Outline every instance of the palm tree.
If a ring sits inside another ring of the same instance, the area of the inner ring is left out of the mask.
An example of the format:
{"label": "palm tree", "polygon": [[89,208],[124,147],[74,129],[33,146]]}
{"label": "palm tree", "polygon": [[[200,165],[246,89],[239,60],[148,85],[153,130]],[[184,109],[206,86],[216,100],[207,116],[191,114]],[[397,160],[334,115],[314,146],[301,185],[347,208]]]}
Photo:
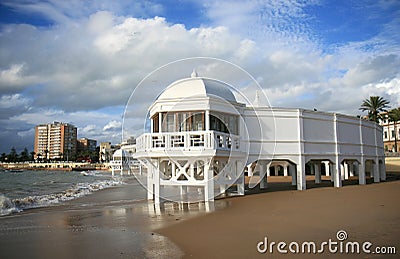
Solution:
{"label": "palm tree", "polygon": [[397,146],[397,133],[398,135],[397,128],[397,122],[399,122],[400,120],[400,108],[396,108],[398,109],[393,109],[388,112],[388,117],[389,121],[394,123],[394,139],[395,143],[394,144],[394,149],[396,153],[398,151]]}
{"label": "palm tree", "polygon": [[374,121],[379,124],[379,120],[381,117],[380,113],[386,111],[386,108],[388,108],[389,101],[385,100],[383,97],[377,96],[370,96],[370,98],[369,99],[365,99],[359,109],[362,111],[368,111],[368,117],[370,121]]}

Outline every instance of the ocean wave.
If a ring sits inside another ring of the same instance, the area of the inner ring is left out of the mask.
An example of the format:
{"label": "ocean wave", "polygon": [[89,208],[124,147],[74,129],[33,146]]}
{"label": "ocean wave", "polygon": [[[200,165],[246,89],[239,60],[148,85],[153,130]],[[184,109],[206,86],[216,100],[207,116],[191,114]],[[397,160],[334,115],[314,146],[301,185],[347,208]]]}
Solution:
{"label": "ocean wave", "polygon": [[14,213],[22,211],[18,209],[15,205],[12,200],[11,200],[7,197],[3,195],[0,195],[0,216],[8,215]]}
{"label": "ocean wave", "polygon": [[121,179],[115,178],[111,180],[106,180],[98,181],[91,183],[79,183],[64,191],[63,192],[43,195],[22,197],[22,198],[10,199],[3,195],[0,195],[0,216],[11,215],[9,214],[20,212],[23,210],[28,209],[41,207],[45,207],[57,204],[84,196],[96,191],[115,186],[120,185],[125,183]]}

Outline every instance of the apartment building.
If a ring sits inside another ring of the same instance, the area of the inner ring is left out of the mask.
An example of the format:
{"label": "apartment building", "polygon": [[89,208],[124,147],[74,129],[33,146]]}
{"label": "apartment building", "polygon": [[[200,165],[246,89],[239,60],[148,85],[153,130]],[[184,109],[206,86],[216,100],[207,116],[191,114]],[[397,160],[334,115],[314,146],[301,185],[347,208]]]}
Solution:
{"label": "apartment building", "polygon": [[55,160],[57,159],[68,160],[72,158],[76,155],[77,147],[77,128],[73,125],[66,123],[58,122],[54,122],[49,124],[43,124],[35,126],[34,159],[40,159]]}
{"label": "apartment building", "polygon": [[[387,114],[388,113],[383,113],[383,119],[381,119],[379,123],[383,128],[383,136],[384,146],[385,152],[400,152],[400,121],[394,122],[389,121]],[[395,139],[397,139],[397,150],[395,150]]]}
{"label": "apartment building", "polygon": [[114,147],[116,146],[111,145],[111,142],[101,142],[99,148],[99,161],[102,162],[109,162],[111,159],[112,161],[112,156],[116,148]]}
{"label": "apartment building", "polygon": [[81,151],[86,151],[84,150],[91,151],[96,151],[97,143],[97,141],[92,139],[85,138],[81,138],[77,140],[77,148],[78,152]]}

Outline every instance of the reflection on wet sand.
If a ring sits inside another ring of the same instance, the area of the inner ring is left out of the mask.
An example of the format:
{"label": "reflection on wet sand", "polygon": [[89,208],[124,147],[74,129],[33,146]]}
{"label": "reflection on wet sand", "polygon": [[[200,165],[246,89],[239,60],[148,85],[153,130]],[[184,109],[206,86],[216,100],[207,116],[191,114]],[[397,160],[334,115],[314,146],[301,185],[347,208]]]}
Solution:
{"label": "reflection on wet sand", "polygon": [[[166,202],[157,205],[150,201],[129,201],[122,193],[127,192],[126,196],[132,192],[130,187],[125,186],[120,189],[114,189],[60,206],[30,210],[19,214],[0,218],[0,250],[3,258],[9,258],[97,258],[134,257],[149,258],[170,257],[175,258],[180,257],[184,254],[176,245],[167,238],[154,232],[158,229],[194,217],[208,213],[229,206],[230,202],[226,200],[220,200],[213,202],[186,203]],[[123,197],[122,202],[115,202]],[[111,194],[117,198],[111,199]]]}

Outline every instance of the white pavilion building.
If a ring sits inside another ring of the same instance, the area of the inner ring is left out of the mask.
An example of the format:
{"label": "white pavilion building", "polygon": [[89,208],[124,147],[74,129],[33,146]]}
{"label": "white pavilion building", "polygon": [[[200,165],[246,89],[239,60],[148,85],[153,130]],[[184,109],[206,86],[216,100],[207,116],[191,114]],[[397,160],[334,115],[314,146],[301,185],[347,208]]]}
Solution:
{"label": "white pavilion building", "polygon": [[229,191],[239,195],[245,195],[245,172],[251,177],[255,175],[256,183],[251,178],[249,185],[259,184],[261,188],[266,188],[271,166],[275,169],[275,175],[281,166],[285,176],[292,175],[292,183],[299,190],[306,190],[306,164],[315,176],[315,183],[321,182],[321,174],[330,175],[334,187],[342,187],[342,181],[352,176],[358,176],[359,184],[365,184],[367,175],[373,177],[375,183],[386,179],[385,171],[382,129],[378,124],[355,117],[334,113],[287,108],[251,107],[237,101],[229,85],[215,79],[198,77],[194,72],[191,77],[176,81],[169,85],[159,96],[149,108],[151,124],[150,133],[146,133],[137,138],[136,154],[133,156],[147,166],[147,183],[148,199],[154,199],[155,203],[160,203],[160,197],[168,196],[166,188],[172,187],[179,190],[182,197],[194,190],[200,195],[202,200],[211,201],[218,195]]}

